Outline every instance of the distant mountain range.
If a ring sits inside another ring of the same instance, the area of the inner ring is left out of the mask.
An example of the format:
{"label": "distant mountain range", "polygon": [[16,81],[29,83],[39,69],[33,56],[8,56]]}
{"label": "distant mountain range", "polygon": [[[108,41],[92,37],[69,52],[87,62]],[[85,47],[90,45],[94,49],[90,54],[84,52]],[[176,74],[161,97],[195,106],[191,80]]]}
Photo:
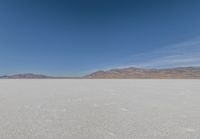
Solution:
{"label": "distant mountain range", "polygon": [[106,71],[98,71],[85,76],[83,77],[91,79],[93,78],[106,79],[154,79],[152,78],[159,79],[200,79],[200,67],[183,67],[164,69],[147,69],[131,67],[129,68],[117,69],[113,69]]}
{"label": "distant mountain range", "polygon": [[128,67],[130,68],[114,69],[113,69],[105,71],[99,71],[86,75],[82,77],[60,77],[50,76],[39,74],[25,73],[27,74],[20,74],[10,75],[0,76],[0,79],[200,79],[200,67],[180,67],[176,68],[158,69],[146,69],[142,68]]}
{"label": "distant mountain range", "polygon": [[9,75],[0,76],[0,79],[73,79],[78,77],[61,77],[57,76],[59,77],[53,76],[51,76],[39,74],[27,73],[23,74],[19,74]]}
{"label": "distant mountain range", "polygon": [[8,75],[0,76],[0,78],[9,79],[17,79],[21,78],[30,79],[28,78],[33,79],[35,78],[38,79],[42,78],[40,79],[48,78],[52,78],[50,76],[46,76],[46,75],[39,74],[25,73],[26,74],[22,74]]}

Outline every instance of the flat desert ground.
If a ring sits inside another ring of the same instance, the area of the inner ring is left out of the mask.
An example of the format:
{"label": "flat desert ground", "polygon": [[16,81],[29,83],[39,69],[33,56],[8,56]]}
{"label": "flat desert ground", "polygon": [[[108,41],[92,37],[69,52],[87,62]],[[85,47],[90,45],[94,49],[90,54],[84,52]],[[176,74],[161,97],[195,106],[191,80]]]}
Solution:
{"label": "flat desert ground", "polygon": [[200,139],[200,80],[102,80],[82,80],[48,79],[40,79],[25,80],[21,79],[17,80],[8,79],[6,80],[0,80],[0,139]]}

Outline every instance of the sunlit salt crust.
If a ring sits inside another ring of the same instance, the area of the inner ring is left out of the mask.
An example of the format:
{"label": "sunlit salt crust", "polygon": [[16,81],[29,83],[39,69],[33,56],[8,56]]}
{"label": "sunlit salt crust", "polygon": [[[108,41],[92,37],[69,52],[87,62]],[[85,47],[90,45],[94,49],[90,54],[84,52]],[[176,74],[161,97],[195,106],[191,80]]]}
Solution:
{"label": "sunlit salt crust", "polygon": [[59,80],[55,79],[49,80],[46,79],[42,80],[32,79],[34,80],[0,80],[0,139],[200,139],[200,80],[77,80]]}

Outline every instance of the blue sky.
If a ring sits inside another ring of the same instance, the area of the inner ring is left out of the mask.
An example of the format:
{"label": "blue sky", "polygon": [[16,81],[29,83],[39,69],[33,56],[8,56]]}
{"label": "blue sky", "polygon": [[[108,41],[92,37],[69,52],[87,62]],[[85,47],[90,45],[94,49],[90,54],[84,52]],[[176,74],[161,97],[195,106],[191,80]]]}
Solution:
{"label": "blue sky", "polygon": [[200,1],[196,0],[150,0],[59,0],[0,0],[0,75],[31,72],[54,75],[75,76],[82,75],[97,70],[134,66],[138,67],[159,68],[183,66],[200,66]]}

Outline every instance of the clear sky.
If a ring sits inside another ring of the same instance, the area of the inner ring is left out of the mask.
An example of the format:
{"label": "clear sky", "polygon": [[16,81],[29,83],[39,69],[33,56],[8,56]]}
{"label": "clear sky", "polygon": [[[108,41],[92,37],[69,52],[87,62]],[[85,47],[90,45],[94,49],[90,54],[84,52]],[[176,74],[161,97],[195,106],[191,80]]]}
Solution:
{"label": "clear sky", "polygon": [[38,73],[54,75],[77,76],[97,70],[131,66],[157,68],[183,66],[200,66],[200,0],[0,0],[0,75],[20,73]]}

